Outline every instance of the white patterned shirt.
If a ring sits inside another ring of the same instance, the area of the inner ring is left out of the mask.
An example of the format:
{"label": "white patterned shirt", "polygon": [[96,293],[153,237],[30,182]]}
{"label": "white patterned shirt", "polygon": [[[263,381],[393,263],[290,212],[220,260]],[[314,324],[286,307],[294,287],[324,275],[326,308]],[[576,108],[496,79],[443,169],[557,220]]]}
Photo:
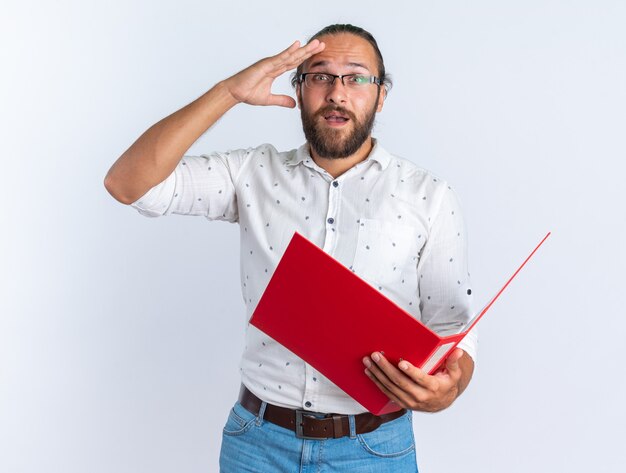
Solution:
{"label": "white patterned shirt", "polygon": [[[210,220],[222,220],[239,223],[241,238],[241,286],[249,320],[294,232],[298,232],[357,274],[415,317],[440,334],[456,333],[471,317],[471,289],[467,264],[467,244],[465,228],[457,200],[447,183],[409,161],[390,154],[376,142],[368,157],[335,179],[310,157],[308,145],[286,152],[279,152],[271,145],[196,156],[184,156],[171,175],[132,204],[142,215],[153,217],[174,214],[203,216]],[[353,414],[365,412],[364,408],[311,366],[248,323],[246,333],[246,346],[240,364],[242,382],[261,399],[279,406],[330,413]],[[476,355],[476,333],[470,333],[460,345],[473,359]],[[310,332],[323,339],[326,327],[315,327],[313,322]],[[315,297],[315,289],[311,287],[311,297]]]}

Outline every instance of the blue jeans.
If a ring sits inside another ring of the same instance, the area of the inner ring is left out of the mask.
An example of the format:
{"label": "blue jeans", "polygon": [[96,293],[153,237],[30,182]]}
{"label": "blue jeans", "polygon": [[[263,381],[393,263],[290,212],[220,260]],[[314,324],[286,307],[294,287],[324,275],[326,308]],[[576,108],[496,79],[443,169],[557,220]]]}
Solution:
{"label": "blue jeans", "polygon": [[350,419],[351,435],[336,439],[309,440],[297,438],[292,431],[263,420],[266,403],[263,403],[258,416],[246,410],[240,403],[236,403],[230,413],[223,431],[222,443],[220,455],[220,473],[240,473],[244,472],[257,473],[322,473],[339,472],[362,473],[417,473],[414,439],[410,412],[381,426],[373,432],[356,435],[354,427],[354,417]]}

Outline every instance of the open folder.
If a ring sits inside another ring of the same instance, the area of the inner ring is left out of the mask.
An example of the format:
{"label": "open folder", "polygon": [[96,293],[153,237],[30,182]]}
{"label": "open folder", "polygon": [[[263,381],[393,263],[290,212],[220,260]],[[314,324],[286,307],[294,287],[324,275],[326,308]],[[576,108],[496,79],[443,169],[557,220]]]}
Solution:
{"label": "open folder", "polygon": [[439,336],[368,283],[299,234],[295,233],[283,255],[249,322],[307,362],[373,414],[380,415],[399,409],[364,373],[363,357],[375,351],[384,351],[386,358],[396,365],[402,358],[431,374],[441,366],[447,356],[474,326],[548,237],[548,233],[499,291],[456,335]]}

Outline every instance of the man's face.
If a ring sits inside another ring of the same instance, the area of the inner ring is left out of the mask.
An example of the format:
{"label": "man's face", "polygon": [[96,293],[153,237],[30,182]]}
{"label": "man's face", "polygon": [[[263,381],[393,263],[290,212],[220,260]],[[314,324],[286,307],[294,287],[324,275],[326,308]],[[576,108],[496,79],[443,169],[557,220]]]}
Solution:
{"label": "man's face", "polygon": [[[381,111],[384,100],[384,88],[375,84],[368,84],[359,89],[349,88],[343,85],[337,77],[330,88],[310,88],[303,83],[298,85],[297,90],[298,104],[300,108],[305,136],[313,150],[322,158],[344,158],[353,155],[369,137],[374,123],[375,113]],[[322,52],[308,59],[303,65],[302,73],[317,72],[339,75],[350,74],[378,75],[377,59],[373,47],[364,39],[348,33],[319,37],[327,46]]]}

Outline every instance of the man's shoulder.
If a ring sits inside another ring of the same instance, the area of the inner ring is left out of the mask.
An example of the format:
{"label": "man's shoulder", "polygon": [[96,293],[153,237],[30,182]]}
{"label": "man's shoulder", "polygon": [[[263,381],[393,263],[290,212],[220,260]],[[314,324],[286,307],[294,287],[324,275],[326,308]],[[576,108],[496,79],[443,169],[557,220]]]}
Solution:
{"label": "man's shoulder", "polygon": [[228,156],[238,156],[242,158],[260,158],[264,157],[281,158],[287,161],[293,158],[298,152],[298,148],[282,151],[277,149],[277,147],[270,143],[264,143],[253,147],[233,149],[229,149],[223,153],[219,153]]}
{"label": "man's shoulder", "polygon": [[428,184],[434,187],[447,187],[448,185],[447,181],[433,171],[422,166],[411,160],[392,153],[387,153],[390,159],[389,168],[393,171],[402,179],[406,182],[417,184]]}

